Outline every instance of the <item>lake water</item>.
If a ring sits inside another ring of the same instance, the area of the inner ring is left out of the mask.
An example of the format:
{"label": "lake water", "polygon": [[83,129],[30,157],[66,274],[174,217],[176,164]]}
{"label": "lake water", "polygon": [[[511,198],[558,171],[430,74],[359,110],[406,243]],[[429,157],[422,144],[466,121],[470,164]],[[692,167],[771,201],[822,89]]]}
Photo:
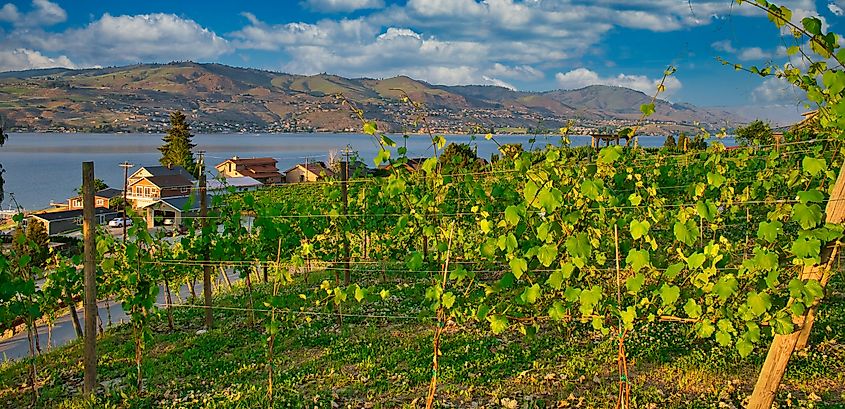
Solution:
{"label": "lake water", "polygon": [[[138,170],[138,165],[158,165],[159,151],[162,135],[152,134],[18,133],[14,133],[0,150],[0,162],[5,170],[5,195],[1,205],[5,209],[11,205],[10,193],[14,194],[16,201],[27,210],[41,209],[50,205],[51,201],[62,202],[75,194],[74,190],[81,184],[81,161],[95,161],[95,176],[104,180],[109,186],[123,189],[123,170],[117,165],[125,160],[137,166],[129,171]],[[372,136],[360,134],[319,134],[297,133],[293,134],[197,134],[193,140],[198,149],[206,150],[207,167],[213,170],[213,166],[232,156],[247,157],[272,157],[278,160],[278,169],[283,171],[305,161],[326,161],[329,152],[350,145],[360,156],[363,161],[371,165],[378,148]],[[447,136],[447,142],[467,143],[477,147],[478,156],[488,159],[497,149],[496,144],[481,137],[473,138],[465,135]],[[412,135],[407,139],[408,156],[430,156],[433,152],[429,138],[424,135]],[[508,136],[496,136],[499,143],[522,143],[527,150],[531,136]],[[661,146],[665,138],[641,136],[640,146]],[[558,144],[561,138],[554,136],[537,137],[534,147],[542,147],[549,143]],[[590,137],[575,136],[570,138],[573,146],[590,145]],[[402,136],[392,136],[399,146],[403,144]]]}

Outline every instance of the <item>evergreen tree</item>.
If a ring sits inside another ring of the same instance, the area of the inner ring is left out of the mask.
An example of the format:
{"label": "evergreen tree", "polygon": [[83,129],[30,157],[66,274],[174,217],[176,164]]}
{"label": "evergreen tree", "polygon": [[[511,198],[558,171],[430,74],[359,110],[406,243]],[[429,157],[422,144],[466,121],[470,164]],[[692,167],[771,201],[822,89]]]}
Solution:
{"label": "evergreen tree", "polygon": [[684,132],[680,132],[678,140],[677,143],[677,147],[680,149],[685,151],[690,148],[689,144],[691,142]]}
{"label": "evergreen tree", "polygon": [[48,257],[48,248],[50,240],[49,235],[45,227],[44,223],[36,220],[31,220],[27,225],[26,234],[27,238],[31,243],[32,247],[29,252],[35,265],[42,266]]}
{"label": "evergreen tree", "polygon": [[[109,187],[102,179],[96,178],[93,183],[95,193],[101,190],[103,190],[109,188]],[[83,188],[81,184],[76,190],[77,194],[82,195],[83,193]]]}
{"label": "evergreen tree", "polygon": [[196,145],[191,142],[193,136],[190,132],[190,128],[187,122],[184,114],[179,111],[170,112],[170,122],[171,126],[167,133],[163,138],[163,145],[158,149],[161,153],[160,163],[165,166],[171,167],[176,166],[181,166],[191,173],[197,175],[197,167],[192,150]]}
{"label": "evergreen tree", "polygon": [[669,135],[668,134],[663,145],[664,148],[668,148],[673,149],[677,147],[676,142],[673,135]]}

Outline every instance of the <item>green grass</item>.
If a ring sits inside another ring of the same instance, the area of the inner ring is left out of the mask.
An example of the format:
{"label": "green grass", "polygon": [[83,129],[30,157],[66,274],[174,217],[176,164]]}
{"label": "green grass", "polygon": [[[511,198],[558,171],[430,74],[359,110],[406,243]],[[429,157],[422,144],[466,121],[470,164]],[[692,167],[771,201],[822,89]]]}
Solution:
{"label": "green grass", "polygon": [[[169,332],[164,314],[153,321],[153,337],[143,355],[144,392],[138,393],[134,387],[134,351],[128,326],[109,330],[98,342],[100,381],[120,382],[91,402],[78,397],[82,379],[80,342],[49,352],[37,359],[41,392],[39,407],[78,408],[86,407],[147,408],[238,408],[271,407],[267,397],[267,351],[263,323],[267,314],[256,312],[253,325],[247,312],[215,310],[216,329],[201,335],[195,333],[201,327],[203,310],[178,307],[174,312],[177,330]],[[344,313],[382,314],[421,317],[412,320],[348,318],[339,327],[335,315],[308,316],[280,313],[283,326],[276,343],[274,408],[387,407],[423,407],[431,372],[433,327],[422,301],[427,277],[403,277],[417,284],[380,284],[393,293],[389,299],[345,308]],[[564,327],[547,325],[532,339],[515,332],[492,337],[486,325],[470,322],[448,325],[443,339],[437,407],[511,407],[511,399],[521,408],[579,407],[604,408],[616,406],[616,345],[610,337],[604,337],[577,323]],[[744,360],[733,350],[721,348],[708,341],[687,338],[683,325],[653,324],[640,327],[626,340],[634,408],[700,408],[741,407],[751,390],[765,351],[759,350]],[[810,350],[794,356],[778,398],[778,407],[836,408],[845,406],[845,302],[840,275],[819,314]],[[30,397],[26,382],[27,361],[0,366],[0,407],[27,407]],[[294,311],[314,304],[301,298],[298,294],[313,294],[315,283],[332,277],[326,273],[312,273],[309,286],[298,279],[294,285],[283,287],[281,295]],[[216,294],[215,305],[241,308],[249,303],[245,288],[237,285],[232,291]],[[260,309],[272,288],[258,284],[254,296],[255,306]],[[381,279],[375,274],[363,280],[376,285]]]}

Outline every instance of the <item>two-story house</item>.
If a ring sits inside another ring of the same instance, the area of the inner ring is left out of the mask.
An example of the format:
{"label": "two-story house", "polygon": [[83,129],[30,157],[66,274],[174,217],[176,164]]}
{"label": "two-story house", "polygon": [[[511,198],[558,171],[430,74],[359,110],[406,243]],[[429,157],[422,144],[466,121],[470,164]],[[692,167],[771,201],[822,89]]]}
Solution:
{"label": "two-story house", "polygon": [[[122,195],[123,191],[119,189],[108,188],[95,192],[95,208],[110,208],[110,201],[113,197]],[[75,210],[83,208],[82,201],[82,196],[80,195],[68,199],[67,210]]]}
{"label": "two-story house", "polygon": [[259,181],[265,185],[277,184],[282,182],[282,175],[279,171],[276,165],[277,161],[271,157],[255,158],[240,158],[236,156],[222,162],[214,167],[222,176],[227,178],[244,177],[249,177]]}
{"label": "two-story house", "polygon": [[143,208],[164,198],[181,197],[189,196],[196,186],[196,179],[182,167],[176,166],[171,168],[163,166],[141,167],[128,178],[127,201],[137,208]]}

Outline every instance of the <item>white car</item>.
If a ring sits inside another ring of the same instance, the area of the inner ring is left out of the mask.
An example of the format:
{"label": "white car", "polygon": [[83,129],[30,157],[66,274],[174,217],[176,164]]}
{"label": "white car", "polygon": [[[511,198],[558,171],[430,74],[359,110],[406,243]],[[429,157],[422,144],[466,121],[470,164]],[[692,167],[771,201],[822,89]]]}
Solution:
{"label": "white car", "polygon": [[132,224],[132,219],[130,218],[125,218],[119,217],[112,220],[108,223],[109,227],[123,227],[124,225],[129,226],[133,225]]}

